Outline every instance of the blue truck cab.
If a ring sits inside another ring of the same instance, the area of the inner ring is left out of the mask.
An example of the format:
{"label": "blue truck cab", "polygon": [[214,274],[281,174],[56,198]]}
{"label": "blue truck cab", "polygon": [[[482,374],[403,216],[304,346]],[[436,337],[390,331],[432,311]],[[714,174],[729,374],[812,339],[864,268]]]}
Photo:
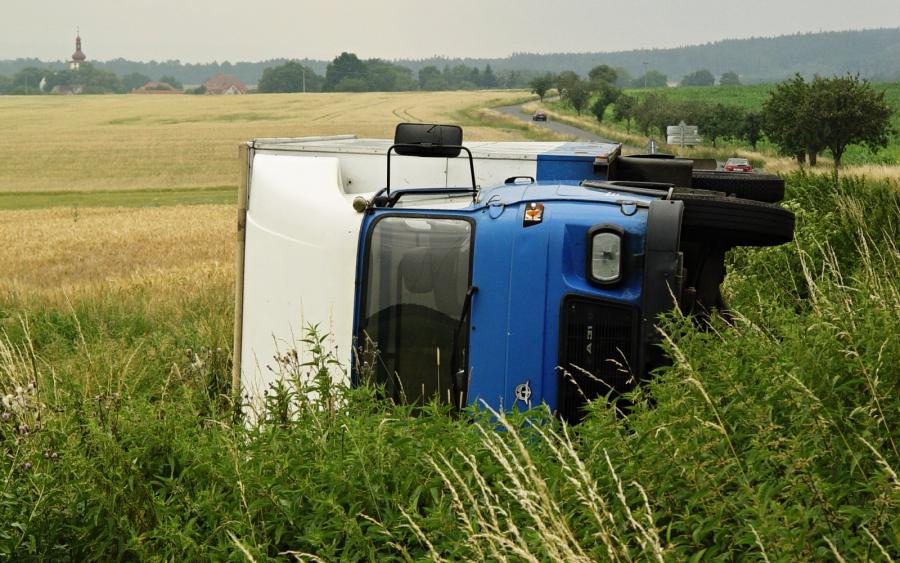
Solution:
{"label": "blue truck cab", "polygon": [[[662,158],[628,159],[616,151],[600,154],[574,142],[537,159],[536,177],[510,177],[503,185],[481,188],[473,186],[426,189],[384,190],[369,201],[356,202],[364,214],[358,249],[354,332],[358,349],[355,381],[371,377],[394,400],[418,403],[437,397],[458,407],[483,403],[496,409],[527,408],[544,403],[570,423],[579,420],[587,400],[626,392],[663,362],[656,325],[659,315],[678,306],[693,314],[723,306],[718,288],[724,274],[724,251],[736,244],[775,244],[789,240],[793,217],[773,204],[754,202],[752,207],[791,223],[775,232],[764,223],[741,230],[715,219],[705,228],[702,219],[685,226],[685,211],[698,202],[705,213],[712,201],[724,213],[741,213],[746,204],[729,207],[725,193],[682,188],[676,183],[692,174],[691,163]],[[400,125],[393,149],[397,154],[459,156],[461,132],[428,126]]]}

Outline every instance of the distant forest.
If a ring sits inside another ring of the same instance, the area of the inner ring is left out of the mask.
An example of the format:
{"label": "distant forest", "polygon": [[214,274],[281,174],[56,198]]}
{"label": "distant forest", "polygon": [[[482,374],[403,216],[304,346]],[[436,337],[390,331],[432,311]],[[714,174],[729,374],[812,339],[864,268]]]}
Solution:
{"label": "distant forest", "polygon": [[[442,70],[461,66],[483,68],[489,65],[500,78],[514,71],[530,76],[546,72],[557,73],[568,69],[585,76],[590,69],[600,64],[622,69],[636,77],[649,70],[660,72],[675,80],[701,69],[707,69],[717,76],[728,71],[736,71],[743,83],[778,82],[797,73],[807,77],[817,74],[827,76],[851,72],[873,81],[884,82],[900,82],[900,28],[799,34],[767,38],[736,39],[676,48],[637,50],[618,52],[540,54],[518,53],[506,58],[438,58],[391,61],[416,73],[423,68],[432,66]],[[197,64],[174,61],[135,62],[122,59],[106,61],[90,61],[95,68],[122,76],[133,72],[151,77],[172,76],[185,85],[196,85],[219,73],[230,74],[251,85],[259,83],[265,69],[282,65],[290,60],[285,58],[256,62],[218,62]],[[65,61],[48,62],[35,59],[0,60],[0,76],[11,76],[24,68],[64,69]],[[324,75],[330,61],[292,59],[318,74]]]}

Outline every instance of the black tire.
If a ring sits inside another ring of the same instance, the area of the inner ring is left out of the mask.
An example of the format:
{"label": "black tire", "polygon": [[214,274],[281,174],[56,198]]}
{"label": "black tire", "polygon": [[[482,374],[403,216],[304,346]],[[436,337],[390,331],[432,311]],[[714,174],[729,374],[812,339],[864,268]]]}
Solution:
{"label": "black tire", "polygon": [[763,202],[774,203],[783,200],[785,187],[784,180],[776,175],[761,173],[745,173],[702,170],[695,170],[692,175],[692,187],[696,188],[723,192],[740,198]]}
{"label": "black tire", "polygon": [[716,242],[727,246],[775,246],[793,240],[795,218],[793,213],[774,204],[725,196],[686,192],[674,192],[673,199],[684,201],[684,210],[682,220],[682,236],[687,240]]}

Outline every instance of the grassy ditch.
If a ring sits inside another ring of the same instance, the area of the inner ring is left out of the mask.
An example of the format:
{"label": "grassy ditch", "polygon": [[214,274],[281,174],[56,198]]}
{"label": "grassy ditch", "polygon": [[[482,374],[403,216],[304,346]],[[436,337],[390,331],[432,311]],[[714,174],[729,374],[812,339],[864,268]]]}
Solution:
{"label": "grassy ditch", "polygon": [[900,554],[900,394],[900,339],[895,326],[900,313],[900,198],[896,185],[800,172],[789,176],[787,205],[799,215],[796,242],[782,247],[733,251],[725,290],[736,315],[730,326],[720,319],[707,332],[674,315],[664,321],[666,347],[674,362],[634,396],[636,407],[626,420],[599,401],[584,424],[566,428],[542,410],[499,417],[474,412],[457,418],[434,405],[421,414],[378,400],[376,389],[338,389],[327,383],[332,360],[320,337],[310,335],[301,343],[319,358],[310,366],[292,366],[286,375],[320,392],[314,404],[282,387],[272,389],[262,426],[247,428],[235,421],[225,395],[230,377],[231,286],[228,274],[85,287],[68,294],[34,294],[12,287],[0,294],[0,470],[0,558],[19,560],[200,559],[555,560],[559,561],[729,559],[740,553],[757,560],[893,560]]}

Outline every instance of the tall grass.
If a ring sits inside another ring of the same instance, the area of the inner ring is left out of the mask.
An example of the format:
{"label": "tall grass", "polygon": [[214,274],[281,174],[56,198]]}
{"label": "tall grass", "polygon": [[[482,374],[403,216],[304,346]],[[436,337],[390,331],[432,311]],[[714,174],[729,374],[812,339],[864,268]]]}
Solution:
{"label": "tall grass", "polygon": [[[796,242],[782,247],[733,251],[725,290],[735,314],[703,331],[674,314],[662,326],[672,364],[634,394],[627,419],[599,400],[583,424],[567,428],[543,409],[497,414],[480,408],[456,416],[437,404],[419,411],[380,400],[378,388],[332,388],[328,375],[332,359],[314,332],[299,344],[312,350],[317,360],[292,372],[296,384],[272,387],[260,424],[249,427],[236,420],[227,396],[230,309],[227,283],[215,283],[193,293],[179,290],[153,307],[143,307],[144,290],[115,289],[55,303],[0,296],[0,396],[7,396],[0,425],[0,558],[96,560],[122,559],[477,560],[895,560],[900,554],[899,369],[898,191],[892,185],[798,173],[788,178],[788,205],[799,212]],[[316,390],[315,402],[293,391],[298,384]]]}

